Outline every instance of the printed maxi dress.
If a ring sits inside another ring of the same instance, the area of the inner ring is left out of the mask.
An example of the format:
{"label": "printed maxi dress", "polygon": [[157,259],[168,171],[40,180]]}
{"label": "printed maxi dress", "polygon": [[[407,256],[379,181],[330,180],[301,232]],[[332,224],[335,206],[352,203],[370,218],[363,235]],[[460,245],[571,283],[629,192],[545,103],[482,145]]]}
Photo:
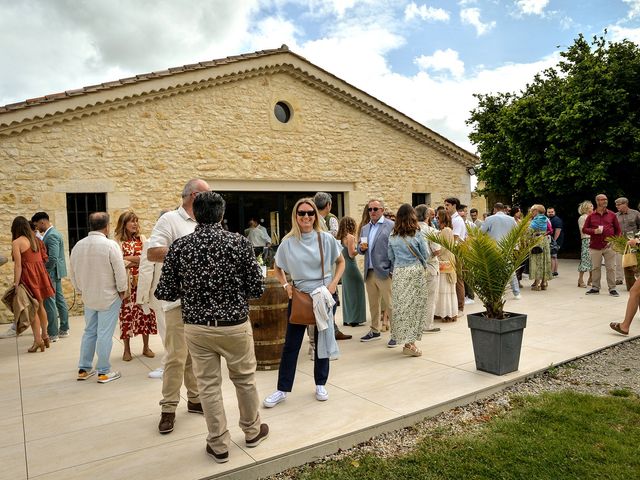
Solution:
{"label": "printed maxi dress", "polygon": [[[120,339],[130,338],[139,335],[144,335],[157,334],[157,325],[155,313],[152,309],[147,316],[143,311],[141,305],[136,303],[137,294],[138,272],[138,266],[132,266],[128,271],[130,289],[130,293],[129,297],[125,298],[122,303],[119,317],[121,334]],[[122,242],[121,247],[124,256],[140,256],[142,251],[142,239],[137,238]]]}

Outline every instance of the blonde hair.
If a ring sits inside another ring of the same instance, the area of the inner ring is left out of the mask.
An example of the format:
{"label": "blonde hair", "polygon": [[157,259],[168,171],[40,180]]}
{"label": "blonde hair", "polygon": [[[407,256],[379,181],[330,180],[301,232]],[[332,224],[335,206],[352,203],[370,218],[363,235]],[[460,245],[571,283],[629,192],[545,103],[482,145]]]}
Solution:
{"label": "blonde hair", "polygon": [[581,202],[578,207],[578,211],[581,215],[586,214],[590,206],[593,208],[593,204],[590,200],[586,200],[582,202]]}
{"label": "blonde hair", "polygon": [[540,204],[536,204],[532,205],[530,210],[532,211],[536,210],[539,214],[543,214],[543,216],[546,212],[544,205]]}
{"label": "blonde hair", "polygon": [[302,233],[299,226],[297,222],[297,215],[298,207],[303,204],[307,204],[312,207],[315,213],[313,226],[313,230],[320,232],[322,231],[320,224],[319,214],[318,209],[314,202],[312,198],[305,197],[298,200],[294,206],[292,210],[291,220],[292,224],[291,230],[286,234],[283,240],[290,237],[294,237],[299,240],[301,239]]}
{"label": "blonde hair", "polygon": [[120,242],[131,240],[133,238],[139,237],[139,233],[136,235],[130,235],[126,229],[126,225],[132,220],[139,220],[136,214],[132,211],[127,211],[122,213],[118,219],[115,231],[115,235],[116,239]]}

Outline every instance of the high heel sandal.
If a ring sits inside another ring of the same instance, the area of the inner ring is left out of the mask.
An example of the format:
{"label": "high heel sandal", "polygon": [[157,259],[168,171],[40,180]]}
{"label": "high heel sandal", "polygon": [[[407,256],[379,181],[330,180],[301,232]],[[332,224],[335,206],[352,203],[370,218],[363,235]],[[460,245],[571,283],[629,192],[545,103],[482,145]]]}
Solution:
{"label": "high heel sandal", "polygon": [[414,345],[406,346],[406,344],[403,348],[403,354],[410,356],[417,357],[421,356],[422,355],[422,351],[420,350],[413,344]]}
{"label": "high heel sandal", "polygon": [[46,348],[50,348],[50,337],[48,336],[44,337],[42,337],[42,342],[43,340],[44,345]]}
{"label": "high heel sandal", "polygon": [[33,345],[26,351],[29,353],[34,353],[38,351],[39,348],[41,352],[44,352],[45,350],[45,345],[43,341],[42,341],[39,343],[38,343],[34,341]]}

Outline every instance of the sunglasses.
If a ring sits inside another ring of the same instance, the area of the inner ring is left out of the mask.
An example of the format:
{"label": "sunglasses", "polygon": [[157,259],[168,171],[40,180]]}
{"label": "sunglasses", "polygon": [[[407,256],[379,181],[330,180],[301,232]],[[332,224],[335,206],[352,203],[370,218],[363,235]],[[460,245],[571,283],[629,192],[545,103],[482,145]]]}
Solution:
{"label": "sunglasses", "polygon": [[296,212],[298,216],[302,217],[306,216],[311,217],[315,216],[315,211],[307,211],[299,210]]}
{"label": "sunglasses", "polygon": [[378,207],[371,207],[373,208],[368,208],[369,213],[370,212],[374,211],[372,212],[377,212],[377,211],[382,209]]}

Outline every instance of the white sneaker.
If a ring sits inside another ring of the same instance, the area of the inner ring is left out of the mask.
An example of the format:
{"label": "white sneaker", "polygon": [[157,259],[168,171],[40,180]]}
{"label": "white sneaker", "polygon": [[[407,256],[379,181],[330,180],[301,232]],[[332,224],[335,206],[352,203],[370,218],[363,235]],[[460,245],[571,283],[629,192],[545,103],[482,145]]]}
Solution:
{"label": "white sneaker", "polygon": [[154,379],[162,379],[163,377],[163,372],[164,372],[163,368],[158,368],[148,373],[148,377]]}
{"label": "white sneaker", "polygon": [[68,330],[65,331],[61,330],[59,332],[59,337],[62,338],[66,338],[70,336],[70,334]]}
{"label": "white sneaker", "polygon": [[329,396],[329,395],[324,385],[317,385],[316,388],[316,399],[319,401],[324,401],[328,400]]}
{"label": "white sneaker", "polygon": [[464,312],[461,310],[459,310],[457,314],[457,318],[461,318],[464,317]]}
{"label": "white sneaker", "polygon": [[286,392],[281,391],[277,390],[276,391],[263,400],[263,405],[267,408],[271,408],[282,402],[286,400]]}
{"label": "white sneaker", "polygon": [[518,294],[514,294],[514,300],[521,300],[522,297],[520,293],[516,293]]}
{"label": "white sneaker", "polygon": [[121,376],[120,372],[116,371],[112,371],[107,373],[102,374],[98,374],[98,378],[97,382],[100,383],[108,383],[115,380],[116,380],[122,377]]}
{"label": "white sneaker", "polygon": [[12,338],[16,336],[16,332],[13,324],[4,332],[0,333],[0,338]]}
{"label": "white sneaker", "polygon": [[472,298],[465,297],[464,304],[467,305],[475,304],[475,300],[471,299]]}

